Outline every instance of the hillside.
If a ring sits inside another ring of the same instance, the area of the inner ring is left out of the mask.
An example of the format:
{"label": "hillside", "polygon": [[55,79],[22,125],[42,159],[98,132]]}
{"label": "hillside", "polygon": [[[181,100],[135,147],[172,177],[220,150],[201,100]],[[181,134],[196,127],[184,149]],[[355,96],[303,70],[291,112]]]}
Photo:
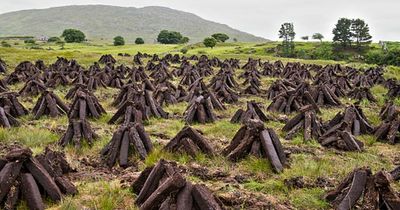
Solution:
{"label": "hillside", "polygon": [[45,9],[28,10],[6,13],[0,15],[0,36],[18,35],[49,36],[59,36],[65,28],[77,28],[85,32],[89,39],[109,39],[118,35],[124,36],[128,41],[132,41],[137,37],[143,37],[146,42],[154,42],[159,31],[164,29],[180,31],[184,36],[188,36],[192,42],[197,42],[216,32],[220,32],[228,34],[232,38],[236,38],[242,42],[261,42],[266,40],[262,38],[234,29],[226,25],[206,20],[196,15],[164,7],[146,7],[142,8],[109,6],[97,5],[89,5],[85,6],[68,6]]}

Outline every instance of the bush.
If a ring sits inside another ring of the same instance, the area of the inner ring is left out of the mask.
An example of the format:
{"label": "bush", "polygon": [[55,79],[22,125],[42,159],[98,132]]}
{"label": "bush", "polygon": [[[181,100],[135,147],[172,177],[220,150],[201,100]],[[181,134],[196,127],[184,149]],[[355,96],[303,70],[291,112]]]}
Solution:
{"label": "bush", "polygon": [[189,51],[188,50],[187,48],[183,48],[179,51],[183,54],[185,54]]}
{"label": "bush", "polygon": [[212,37],[207,37],[209,38],[205,38],[203,42],[203,44],[207,47],[208,47],[212,48],[216,46],[217,42],[217,41],[216,39]]}
{"label": "bush", "polygon": [[183,37],[180,42],[181,44],[185,44],[189,42],[190,39],[187,37]]}
{"label": "bush", "polygon": [[53,42],[57,42],[62,40],[58,37],[51,37],[46,41],[50,43]]}
{"label": "bush", "polygon": [[322,43],[321,45],[313,50],[311,54],[311,59],[326,60],[332,60],[333,58],[333,50],[331,45],[327,43]]}
{"label": "bush", "polygon": [[37,42],[33,39],[28,39],[23,41],[25,42],[23,43],[28,44],[34,44]]}
{"label": "bush", "polygon": [[375,51],[368,53],[365,57],[365,61],[370,64],[385,65],[389,65],[400,66],[400,49],[395,49],[387,52],[379,52]]}
{"label": "bush", "polygon": [[84,41],[85,39],[85,35],[82,31],[75,29],[67,29],[63,31],[62,36],[67,43],[79,43]]}
{"label": "bush", "polygon": [[212,37],[218,41],[220,42],[224,42],[229,39],[229,36],[227,34],[221,33],[215,33],[217,34],[213,34]]}
{"label": "bush", "polygon": [[144,44],[145,43],[143,39],[144,38],[138,37],[137,39],[136,37],[135,44],[136,44],[140,45],[138,44]]}
{"label": "bush", "polygon": [[125,45],[125,41],[123,37],[121,36],[117,36],[115,37],[114,38],[114,44],[113,42],[114,46],[121,46]]}
{"label": "bush", "polygon": [[181,43],[181,41],[183,37],[179,32],[174,31],[162,30],[159,34],[157,38],[157,40],[159,43],[166,44],[176,44]]}
{"label": "bush", "polygon": [[7,47],[8,48],[12,46],[8,43],[9,42],[4,41],[2,41],[1,44],[2,47]]}

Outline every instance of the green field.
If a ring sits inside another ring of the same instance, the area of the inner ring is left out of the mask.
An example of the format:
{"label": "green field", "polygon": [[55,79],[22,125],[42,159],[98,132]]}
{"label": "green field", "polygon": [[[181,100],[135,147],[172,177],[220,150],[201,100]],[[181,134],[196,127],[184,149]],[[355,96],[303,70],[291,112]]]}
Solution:
{"label": "green field", "polygon": [[[266,126],[274,128],[279,134],[285,148],[291,151],[290,166],[280,174],[274,174],[267,160],[250,157],[236,163],[231,162],[221,155],[217,155],[211,158],[201,155],[193,159],[188,156],[172,154],[161,151],[162,146],[185,126],[181,116],[186,108],[186,102],[164,107],[166,111],[177,116],[170,119],[152,119],[144,125],[156,148],[144,162],[137,161],[137,167],[128,168],[127,170],[117,169],[110,172],[104,169],[96,169],[83,164],[83,159],[99,161],[99,152],[108,142],[118,126],[106,124],[116,111],[111,102],[117,93],[118,89],[108,88],[96,90],[95,94],[108,113],[99,120],[89,120],[101,138],[91,147],[85,146],[80,149],[69,146],[65,149],[68,159],[72,165],[78,169],[78,175],[73,175],[74,183],[78,186],[79,194],[73,197],[67,197],[59,204],[46,203],[50,209],[122,209],[136,209],[134,203],[135,195],[129,191],[128,184],[120,181],[139,174],[141,170],[163,158],[176,161],[189,169],[203,168],[208,170],[208,176],[218,172],[227,174],[230,179],[238,175],[247,177],[244,183],[233,183],[227,178],[218,178],[207,180],[192,172],[187,178],[196,183],[204,183],[218,195],[227,197],[239,194],[245,210],[246,201],[253,200],[269,203],[276,208],[283,207],[291,207],[295,209],[330,209],[330,205],[321,198],[329,188],[315,187],[299,189],[290,189],[284,184],[284,180],[299,176],[312,183],[318,178],[324,178],[336,186],[345,175],[357,167],[368,166],[375,172],[381,169],[392,170],[396,160],[400,158],[400,145],[390,145],[377,142],[373,136],[365,135],[357,138],[366,144],[365,152],[341,152],[321,147],[316,140],[305,144],[300,134],[290,141],[284,140],[281,130],[284,124],[277,122],[267,122]],[[181,45],[128,45],[117,47],[102,43],[66,44],[63,50],[56,44],[39,43],[36,50],[21,42],[15,45],[14,41],[10,41],[12,48],[0,48],[0,56],[8,65],[8,73],[12,72],[16,65],[25,60],[34,61],[41,59],[48,65],[56,61],[57,56],[77,60],[81,65],[88,67],[99,59],[102,54],[112,54],[119,64],[132,65],[132,57],[118,57],[117,53],[128,53],[133,55],[138,52],[162,55],[180,53],[182,48],[189,48],[187,55],[195,55],[204,54],[221,58],[239,58],[242,66],[249,57],[273,61],[277,60],[325,65],[338,63],[359,68],[366,68],[371,66],[360,62],[353,62],[326,60],[305,60],[273,57],[275,55],[267,50],[275,47],[279,43],[271,42],[263,44],[245,43],[230,43],[222,44],[212,49],[206,48],[199,44],[187,46]],[[68,125],[67,117],[34,119],[31,114],[20,119],[23,125],[19,128],[5,129],[0,128],[0,142],[5,143],[18,142],[32,148],[35,153],[40,153],[48,144],[55,148],[56,143]],[[222,150],[230,141],[241,125],[231,124],[230,119],[238,108],[245,108],[247,100],[253,99],[260,102],[266,107],[272,102],[260,96],[242,96],[238,104],[228,105],[228,110],[215,112],[220,118],[216,123],[192,126],[204,132],[205,137],[211,141],[217,151]],[[377,99],[377,103],[365,102],[361,105],[367,117],[375,127],[380,123],[379,110],[383,106],[387,89],[378,85],[372,88],[372,92]],[[343,108],[323,108],[321,116],[325,122],[330,119]],[[400,78],[400,67],[388,66],[384,78]],[[20,100],[30,111],[36,102],[37,98],[21,97]],[[317,49],[320,43],[309,42],[297,44],[300,49]],[[275,79],[263,77],[261,89],[266,90]],[[63,98],[71,86],[56,88],[55,93]],[[18,92],[24,84],[20,83],[9,88]],[[356,101],[341,97],[343,104],[350,104]],[[400,191],[400,184],[396,183],[395,188]],[[176,78],[172,81],[177,84],[180,78]],[[237,77],[243,70],[236,70]],[[374,43],[372,49],[380,49]],[[26,209],[25,205],[21,204],[20,209]],[[238,79],[239,84],[244,80]]]}

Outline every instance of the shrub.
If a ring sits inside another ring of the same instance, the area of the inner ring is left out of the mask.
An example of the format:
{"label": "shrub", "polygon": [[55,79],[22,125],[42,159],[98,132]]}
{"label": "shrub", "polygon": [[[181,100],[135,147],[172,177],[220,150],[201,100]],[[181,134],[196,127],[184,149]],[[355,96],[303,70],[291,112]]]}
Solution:
{"label": "shrub", "polygon": [[221,33],[215,33],[217,34],[213,34],[212,37],[218,41],[220,42],[224,42],[229,39],[229,36],[227,34]]}
{"label": "shrub", "polygon": [[203,44],[207,47],[208,47],[212,48],[216,46],[217,42],[218,41],[214,38],[212,37],[208,37],[204,39]]}
{"label": "shrub", "polygon": [[179,51],[183,54],[185,54],[189,51],[188,50],[187,48],[183,48]]}
{"label": "shrub", "polygon": [[123,37],[121,36],[117,36],[115,37],[114,38],[114,44],[113,42],[114,46],[120,46],[125,45],[125,41]]}
{"label": "shrub", "polygon": [[4,41],[2,41],[1,44],[2,47],[7,47],[8,48],[12,46],[8,43],[9,42]]}
{"label": "shrub", "polygon": [[85,35],[82,31],[75,29],[67,29],[63,31],[62,36],[67,43],[79,43],[84,41],[86,36]]}
{"label": "shrub", "polygon": [[23,43],[28,44],[34,44],[37,42],[33,39],[28,39],[23,41],[25,42]]}
{"label": "shrub", "polygon": [[400,49],[393,49],[395,50],[390,50],[387,52],[372,52],[368,53],[365,57],[365,61],[370,64],[385,65],[389,65],[400,66]]}
{"label": "shrub", "polygon": [[333,50],[331,45],[327,43],[323,43],[318,47],[317,47],[312,51],[311,55],[311,59],[328,60],[332,60],[333,58]]}
{"label": "shrub", "polygon": [[51,37],[46,41],[50,43],[51,42],[57,42],[62,40],[58,37]]}
{"label": "shrub", "polygon": [[183,37],[180,42],[181,44],[185,44],[189,42],[190,39],[187,37]]}
{"label": "shrub", "polygon": [[176,44],[180,43],[183,37],[179,32],[174,31],[162,30],[159,34],[157,38],[157,40],[159,43],[166,44]]}
{"label": "shrub", "polygon": [[143,39],[144,38],[138,37],[137,39],[136,37],[135,44],[136,44],[140,45],[138,44],[144,44],[145,43]]}

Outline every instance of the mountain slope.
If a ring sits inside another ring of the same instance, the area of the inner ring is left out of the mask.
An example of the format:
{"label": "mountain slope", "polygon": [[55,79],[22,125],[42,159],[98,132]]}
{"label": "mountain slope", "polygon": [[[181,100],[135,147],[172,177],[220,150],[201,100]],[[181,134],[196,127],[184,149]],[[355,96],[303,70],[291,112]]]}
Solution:
{"label": "mountain slope", "polygon": [[194,42],[202,41],[205,37],[217,32],[227,33],[231,38],[236,38],[240,41],[245,42],[259,42],[266,41],[265,39],[234,29],[226,25],[205,20],[193,14],[164,7],[146,7],[142,8],[109,6],[101,5],[88,5],[84,6],[68,6],[45,9],[26,10],[2,14],[0,16],[0,36],[19,35],[29,35],[38,36],[42,35],[51,36],[59,36],[65,28],[76,28],[82,30],[87,35],[89,39],[100,38],[110,39],[118,35],[124,36],[128,41],[132,41],[137,37],[143,37],[146,42],[154,42],[159,32],[164,29],[178,31],[187,36]]}

